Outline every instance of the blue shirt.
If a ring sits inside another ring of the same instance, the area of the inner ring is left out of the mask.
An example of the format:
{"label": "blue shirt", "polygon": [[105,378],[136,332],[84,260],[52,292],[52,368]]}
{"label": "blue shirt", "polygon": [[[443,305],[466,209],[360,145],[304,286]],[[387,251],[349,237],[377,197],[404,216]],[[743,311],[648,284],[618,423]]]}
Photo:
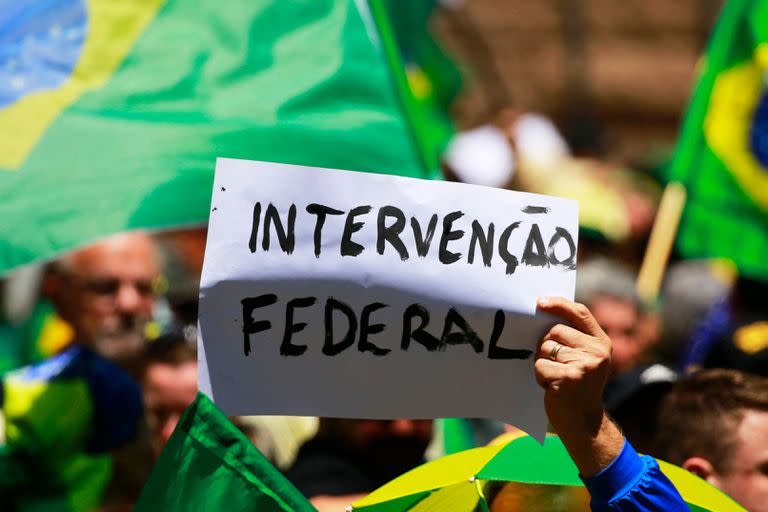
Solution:
{"label": "blue shirt", "polygon": [[689,512],[689,508],[672,483],[660,469],[656,460],[648,456],[639,456],[630,443],[625,440],[622,451],[610,465],[594,476],[582,479],[591,496],[591,508],[593,512]]}

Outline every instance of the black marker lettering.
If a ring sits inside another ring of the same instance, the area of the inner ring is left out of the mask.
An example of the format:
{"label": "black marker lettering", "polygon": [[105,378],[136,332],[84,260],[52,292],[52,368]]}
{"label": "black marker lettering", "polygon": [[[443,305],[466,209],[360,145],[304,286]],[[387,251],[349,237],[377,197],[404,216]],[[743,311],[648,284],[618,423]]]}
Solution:
{"label": "black marker lettering", "polygon": [[414,239],[417,253],[419,257],[426,257],[428,253],[436,228],[438,218],[438,214],[433,214],[428,225],[426,234],[422,236],[421,227],[415,217],[411,217],[411,225],[414,235]]}
{"label": "black marker lettering", "polygon": [[260,223],[261,213],[261,205],[258,201],[254,206],[252,220],[252,228],[250,237],[249,242],[249,248],[251,253],[255,253],[257,246],[257,237]]}
{"label": "black marker lettering", "polygon": [[322,234],[322,229],[326,219],[326,215],[341,215],[345,212],[334,209],[324,205],[313,203],[306,206],[306,211],[310,214],[317,215],[314,232],[314,253],[317,258],[319,258],[321,252]]}
{"label": "black marker lettering", "polygon": [[[477,353],[481,353],[484,348],[484,344],[462,316],[458,312],[455,308],[451,308],[448,312],[445,319],[444,327],[440,342],[440,350],[445,350],[446,345],[470,344]],[[457,327],[463,332],[451,332],[453,326]]]}
{"label": "black marker lettering", "polygon": [[381,356],[385,355],[391,351],[390,349],[383,349],[368,341],[368,336],[374,334],[382,332],[385,328],[385,324],[369,324],[370,318],[370,313],[388,306],[386,304],[378,303],[373,303],[365,306],[361,312],[360,331],[358,350],[361,352],[371,351],[375,356]]}
{"label": "black marker lettering", "polygon": [[243,320],[243,326],[242,330],[244,335],[244,353],[247,357],[251,352],[250,335],[270,329],[272,323],[267,320],[254,321],[252,315],[254,310],[263,307],[273,304],[278,300],[276,294],[265,294],[257,297],[250,297],[241,299]]}
{"label": "black marker lettering", "polygon": [[371,210],[371,205],[365,205],[354,208],[348,212],[341,241],[340,248],[341,256],[357,256],[363,251],[364,247],[360,244],[356,243],[351,240],[351,235],[355,232],[361,229],[364,224],[363,222],[354,222],[355,216],[369,213]]}
{"label": "black marker lettering", "polygon": [[307,349],[307,345],[296,345],[292,343],[292,335],[304,329],[308,325],[305,322],[295,323],[293,321],[294,308],[304,308],[314,305],[317,299],[314,297],[295,298],[288,302],[286,308],[286,315],[284,335],[280,348],[280,354],[284,356],[298,356],[304,353]]}
{"label": "black marker lettering", "polygon": [[511,233],[520,225],[519,221],[509,225],[502,233],[499,240],[499,253],[501,257],[506,264],[506,268],[505,271],[508,276],[514,273],[518,264],[518,260],[516,256],[512,255],[509,251],[508,244]]}
{"label": "black marker lettering", "polygon": [[512,349],[508,349],[497,345],[505,324],[505,313],[501,310],[497,310],[494,317],[494,322],[492,334],[490,339],[488,357],[490,359],[526,359],[530,358],[532,354],[532,350]]}
{"label": "black marker lettering", "polygon": [[[399,253],[401,260],[406,261],[409,256],[406,248],[399,236],[405,226],[405,216],[401,210],[393,206],[384,206],[379,210],[377,224],[378,231],[377,244],[377,252],[382,256],[384,252],[385,240]],[[386,217],[390,217],[395,218],[395,222],[390,226],[386,226]]]}
{"label": "black marker lettering", "polygon": [[[328,356],[335,356],[352,345],[355,340],[357,328],[357,320],[354,311],[346,304],[336,300],[330,296],[326,303],[325,310],[325,335],[322,353]],[[348,323],[348,327],[347,332],[341,341],[335,344],[333,338],[333,314],[334,310],[339,311],[347,317]]]}
{"label": "black marker lettering", "polygon": [[479,243],[484,266],[490,267],[492,258],[494,241],[494,231],[495,227],[493,223],[489,224],[487,236],[478,220],[474,220],[472,223],[472,232],[468,254],[467,261],[470,265],[474,262],[475,246]]}
{"label": "black marker lettering", "polygon": [[[428,310],[420,304],[412,304],[404,311],[403,322],[403,328],[401,340],[401,350],[408,350],[410,344],[410,340],[412,339],[424,346],[429,352],[437,350],[440,344],[439,339],[423,329],[429,324],[430,316]],[[412,328],[412,320],[416,317],[420,318],[420,325],[415,329]]]}
{"label": "black marker lettering", "polygon": [[[556,227],[556,231],[549,243],[548,254],[549,262],[554,265],[561,265],[571,270],[575,270],[576,266],[575,260],[576,256],[576,247],[573,239],[570,233],[562,227]],[[555,245],[563,238],[567,243],[569,247],[569,256],[563,260],[558,260],[555,255]]]}
{"label": "black marker lettering", "polygon": [[534,214],[547,214],[551,211],[549,207],[539,206],[529,205],[522,209],[523,213]]}
{"label": "black marker lettering", "polygon": [[270,224],[274,225],[280,247],[285,253],[290,255],[293,251],[295,246],[295,235],[294,231],[296,215],[296,207],[294,203],[289,207],[287,232],[283,225],[277,209],[270,203],[266,210],[264,217],[264,228],[262,244],[262,249],[268,252],[270,245]]}
{"label": "black marker lettering", "polygon": [[464,234],[464,230],[451,230],[453,222],[463,216],[465,214],[460,211],[455,211],[446,215],[443,219],[443,230],[441,236],[439,248],[439,259],[442,264],[450,264],[454,263],[460,259],[462,253],[455,253],[447,250],[448,241],[460,239]]}
{"label": "black marker lettering", "polygon": [[527,239],[522,259],[523,263],[530,266],[537,266],[541,267],[548,266],[549,263],[539,227],[535,222],[532,226]]}

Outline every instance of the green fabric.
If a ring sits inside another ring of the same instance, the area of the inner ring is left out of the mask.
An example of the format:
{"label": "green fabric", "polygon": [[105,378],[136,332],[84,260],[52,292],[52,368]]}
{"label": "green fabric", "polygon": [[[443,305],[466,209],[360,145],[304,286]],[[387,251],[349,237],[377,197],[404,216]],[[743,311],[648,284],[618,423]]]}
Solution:
{"label": "green fabric", "polygon": [[401,512],[409,510],[418,505],[421,501],[430,496],[430,492],[423,493],[402,497],[374,505],[356,508],[352,509],[356,512]]}
{"label": "green fabric", "polygon": [[564,485],[579,486],[583,485],[578,477],[579,471],[569,456],[559,437],[547,436],[543,445],[539,445],[538,441],[531,437],[525,436],[510,442],[487,464],[478,472],[477,477],[484,480],[496,480],[535,484]]}
{"label": "green fabric", "polygon": [[[768,212],[765,204],[755,200],[755,190],[768,187],[768,173],[763,165],[763,177],[752,186],[746,186],[735,178],[734,166],[729,166],[723,161],[723,152],[714,150],[707,138],[706,127],[711,125],[713,100],[720,101],[713,93],[717,81],[737,67],[747,65],[754,66],[753,78],[762,82],[763,76],[754,54],[755,49],[768,41],[768,3],[763,0],[731,0],[726,4],[711,38],[707,52],[702,64],[702,73],[693,93],[670,171],[671,180],[683,182],[688,192],[688,199],[680,225],[676,246],[683,256],[689,258],[725,258],[734,261],[741,273],[759,279],[768,279],[768,267],[764,259],[768,251]],[[755,105],[745,107],[745,112],[733,112],[735,122],[749,124],[756,121]],[[740,101],[738,92],[729,101]],[[761,97],[766,93],[763,85],[756,85],[762,88]]]}
{"label": "green fabric", "polygon": [[196,399],[185,412],[159,458],[134,508],[137,512],[206,510],[247,511],[276,511],[311,512],[316,510],[277,469],[273,467],[255,447],[205,395],[199,393]]}
{"label": "green fabric", "polygon": [[437,7],[437,0],[418,0],[407,2],[396,0],[385,0],[385,4],[396,40],[406,69],[417,66],[429,81],[429,88],[423,92],[411,90],[417,98],[429,96],[446,111],[462,88],[462,76],[457,64],[444,50],[432,34],[430,27],[430,21]]}
{"label": "green fabric", "polygon": [[24,263],[50,257],[62,251],[117,231],[138,228],[157,228],[207,222],[214,165],[216,156],[281,162],[428,178],[437,177],[436,157],[427,155],[417,139],[401,97],[405,95],[381,44],[388,38],[380,36],[364,1],[332,0],[194,2],[190,0],[168,0],[159,10],[110,79],[101,87],[85,94],[55,119],[17,170],[0,169],[0,274]]}
{"label": "green fabric", "polygon": [[472,426],[468,419],[458,418],[437,419],[438,425],[442,430],[444,454],[448,455],[473,448],[477,447],[474,437]]}
{"label": "green fabric", "polygon": [[42,331],[46,321],[56,314],[52,304],[44,299],[40,299],[28,316],[20,325],[12,325],[0,317],[0,378],[8,372],[24,366],[36,363],[54,354],[44,353],[40,344]]}
{"label": "green fabric", "polygon": [[394,0],[371,0],[372,9],[386,48],[391,49],[387,54],[393,65],[393,73],[399,83],[416,139],[420,145],[427,168],[439,168],[440,157],[455,131],[447,109],[463,87],[461,73],[455,63],[443,50],[431,34],[429,23],[436,8],[436,0],[416,0],[409,2]]}

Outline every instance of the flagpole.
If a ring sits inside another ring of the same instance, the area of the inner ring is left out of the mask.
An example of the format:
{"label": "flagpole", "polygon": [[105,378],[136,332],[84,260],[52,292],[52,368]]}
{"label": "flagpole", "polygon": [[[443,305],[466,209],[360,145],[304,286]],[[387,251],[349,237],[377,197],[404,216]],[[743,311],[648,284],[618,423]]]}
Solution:
{"label": "flagpole", "polygon": [[637,280],[636,287],[638,294],[645,302],[654,303],[658,297],[663,277],[674,242],[686,199],[686,189],[680,182],[670,182],[666,187],[663,193]]}

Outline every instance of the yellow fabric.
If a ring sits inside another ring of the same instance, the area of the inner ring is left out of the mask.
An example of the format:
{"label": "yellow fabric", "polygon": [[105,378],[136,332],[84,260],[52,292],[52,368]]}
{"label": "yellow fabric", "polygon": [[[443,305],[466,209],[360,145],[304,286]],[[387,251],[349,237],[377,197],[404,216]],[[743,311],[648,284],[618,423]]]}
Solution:
{"label": "yellow fabric", "polygon": [[19,167],[47,128],[61,112],[78,100],[84,93],[102,86],[119,66],[140,34],[154,17],[163,0],[87,0],[88,30],[81,54],[69,79],[56,89],[36,92],[23,97],[0,112],[0,133],[16,133],[15,137],[0,137],[0,168],[15,169]]}
{"label": "yellow fabric", "polygon": [[723,72],[717,77],[712,91],[708,113],[704,123],[704,135],[710,147],[730,170],[741,187],[761,209],[768,210],[768,175],[754,156],[749,145],[749,132],[755,109],[763,87],[764,72],[758,64],[752,61],[746,63]]}
{"label": "yellow fabric", "polygon": [[45,318],[38,340],[38,345],[40,353],[46,358],[59,353],[73,341],[74,335],[74,331],[71,326],[57,315],[53,314]]}
{"label": "yellow fabric", "polygon": [[734,344],[740,350],[748,354],[753,354],[768,348],[768,321],[762,321],[741,327],[734,332]]}
{"label": "yellow fabric", "polygon": [[681,468],[662,461],[658,461],[661,470],[672,482],[685,501],[691,504],[714,511],[721,512],[746,512],[746,510],[735,502],[725,494],[713,486],[709,484],[695,475]]}
{"label": "yellow fabric", "polygon": [[489,446],[494,446],[503,444],[507,444],[519,438],[523,437],[527,435],[524,431],[520,430],[513,430],[502,434],[493,439],[489,444]]}
{"label": "yellow fabric", "polygon": [[450,510],[461,511],[468,511],[475,510],[479,497],[478,490],[476,483],[467,481],[438,490],[427,497],[409,510],[409,512],[445,512]]}
{"label": "yellow fabric", "polygon": [[22,448],[28,453],[46,453],[49,459],[54,459],[57,454],[74,453],[80,451],[90,432],[93,410],[87,383],[82,380],[53,382],[37,381],[24,381],[11,375],[4,382],[4,400],[3,407],[6,444],[11,447]]}
{"label": "yellow fabric", "polygon": [[763,69],[768,69],[768,43],[761,43],[755,48],[754,53],[754,59],[757,64]]}
{"label": "yellow fabric", "polygon": [[[354,508],[376,504],[402,497],[458,484],[465,482],[469,483],[469,477],[479,472],[505,445],[499,445],[477,448],[461,452],[432,461],[427,465],[418,467],[401,476],[353,504]],[[472,493],[477,497],[477,490],[472,482],[471,487]]]}
{"label": "yellow fabric", "polygon": [[[352,504],[353,510],[382,503],[404,497],[436,490],[411,510],[422,512],[444,510],[473,510],[472,506],[462,505],[476,503],[479,496],[478,483],[468,477],[476,474],[510,442],[518,437],[514,432],[496,439],[497,444],[465,451],[435,460],[424,466],[420,466],[380,488],[363,498]],[[661,469],[676,487],[685,501],[706,509],[721,512],[746,512],[743,508],[721,491],[686,470],[662,461],[658,461]],[[462,507],[455,508],[453,503],[461,503]],[[469,500],[471,495],[475,501]]]}

